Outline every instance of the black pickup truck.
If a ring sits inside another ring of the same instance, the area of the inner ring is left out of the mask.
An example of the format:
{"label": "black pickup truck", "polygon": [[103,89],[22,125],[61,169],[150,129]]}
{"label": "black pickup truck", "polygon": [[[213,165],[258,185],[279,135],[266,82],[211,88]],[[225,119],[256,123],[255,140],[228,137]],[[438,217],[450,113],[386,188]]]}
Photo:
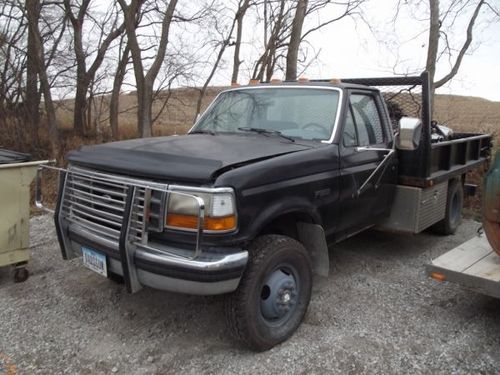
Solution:
{"label": "black pickup truck", "polygon": [[478,134],[453,134],[430,120],[428,75],[415,77],[260,83],[243,87],[234,87],[220,93],[187,135],[132,140],[92,146],[84,146],[68,155],[69,167],[60,171],[60,189],[55,215],[55,223],[63,257],[67,260],[81,255],[86,266],[107,277],[122,276],[128,290],[133,293],[145,286],[169,291],[201,295],[227,294],[225,305],[229,330],[254,350],[265,350],[287,339],[298,327],[309,305],[313,274],[327,275],[329,270],[328,246],[368,228],[416,233],[431,227],[444,234],[454,233],[460,220],[466,172],[484,162],[489,153],[491,136]]}

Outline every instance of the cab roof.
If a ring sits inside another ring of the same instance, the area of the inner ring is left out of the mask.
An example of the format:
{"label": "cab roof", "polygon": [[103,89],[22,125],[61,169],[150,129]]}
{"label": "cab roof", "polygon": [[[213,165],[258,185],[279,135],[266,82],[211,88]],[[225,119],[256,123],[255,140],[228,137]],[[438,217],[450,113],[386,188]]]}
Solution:
{"label": "cab roof", "polygon": [[329,80],[309,80],[307,81],[288,81],[266,82],[261,82],[252,84],[232,86],[231,89],[240,89],[262,87],[328,87],[344,89],[361,89],[366,90],[379,91],[376,87],[340,81],[333,83]]}

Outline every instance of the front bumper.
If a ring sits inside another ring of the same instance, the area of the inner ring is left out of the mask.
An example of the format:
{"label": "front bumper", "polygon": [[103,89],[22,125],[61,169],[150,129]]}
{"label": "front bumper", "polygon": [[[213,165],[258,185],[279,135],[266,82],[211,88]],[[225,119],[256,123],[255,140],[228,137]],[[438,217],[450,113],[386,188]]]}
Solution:
{"label": "front bumper", "polygon": [[108,271],[123,276],[126,285],[129,292],[133,293],[145,286],[168,291],[191,294],[204,295],[222,294],[234,291],[238,285],[248,260],[248,252],[240,248],[205,248],[201,246],[195,254],[191,251],[148,241],[135,241],[131,226],[133,211],[133,202],[136,196],[136,187],[126,187],[126,193],[123,223],[115,239],[111,239],[103,233],[97,232],[90,227],[72,219],[67,208],[63,209],[65,196],[67,175],[72,171],[62,171],[58,202],[54,216],[58,237],[63,255],[66,260],[82,255],[82,245],[106,254]]}

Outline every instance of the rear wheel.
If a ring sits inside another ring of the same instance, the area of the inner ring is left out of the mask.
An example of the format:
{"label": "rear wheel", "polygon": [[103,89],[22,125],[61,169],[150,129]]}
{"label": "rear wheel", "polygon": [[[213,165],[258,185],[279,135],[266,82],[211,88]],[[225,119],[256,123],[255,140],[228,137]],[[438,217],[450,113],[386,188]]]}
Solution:
{"label": "rear wheel", "polygon": [[291,238],[279,235],[266,235],[256,239],[249,248],[250,260],[237,290],[226,297],[225,308],[227,325],[233,336],[255,350],[261,351],[269,349],[289,338],[295,331],[301,323],[310,301],[312,282],[312,270],[309,255],[303,245]]}
{"label": "rear wheel", "polygon": [[443,235],[449,235],[455,233],[462,219],[462,212],[464,200],[464,194],[462,185],[460,180],[452,180],[449,182],[446,206],[445,218],[439,222],[435,224],[432,228],[434,232]]}

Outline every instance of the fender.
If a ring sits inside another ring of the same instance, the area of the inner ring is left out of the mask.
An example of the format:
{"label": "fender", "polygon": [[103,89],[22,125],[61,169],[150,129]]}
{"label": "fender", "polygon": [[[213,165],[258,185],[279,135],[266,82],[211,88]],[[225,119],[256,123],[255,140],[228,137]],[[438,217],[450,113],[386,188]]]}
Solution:
{"label": "fender", "polygon": [[[289,198],[277,202],[260,213],[249,229],[249,233],[255,237],[268,225],[278,218],[288,214],[298,214],[310,218],[313,222],[297,221],[297,226],[298,240],[306,247],[312,256],[313,270],[318,275],[326,277],[329,275],[329,253],[325,233],[321,224],[321,217],[317,209],[306,200],[302,198],[294,197],[294,199]],[[295,202],[291,206],[290,202]]]}
{"label": "fender", "polygon": [[273,221],[281,216],[294,213],[301,214],[311,219],[314,224],[322,225],[321,215],[313,205],[307,200],[301,197],[293,196],[295,197],[286,196],[267,207],[262,211],[258,215],[252,222],[247,231],[248,235],[254,239],[263,229]]}

